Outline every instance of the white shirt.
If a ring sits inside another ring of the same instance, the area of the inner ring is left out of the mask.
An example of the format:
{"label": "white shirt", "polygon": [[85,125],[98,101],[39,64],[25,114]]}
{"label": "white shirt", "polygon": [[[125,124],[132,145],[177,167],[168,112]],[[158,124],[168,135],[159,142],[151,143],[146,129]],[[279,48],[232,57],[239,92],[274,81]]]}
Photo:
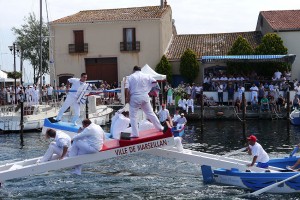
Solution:
{"label": "white shirt", "polygon": [[54,87],[50,86],[47,88],[47,93],[48,95],[52,95],[53,93],[53,88]]}
{"label": "white shirt", "polygon": [[278,80],[281,78],[282,73],[279,71],[278,71],[274,73],[275,78]]}
{"label": "white shirt", "polygon": [[268,155],[259,143],[255,142],[255,144],[253,146],[249,145],[250,150],[251,148],[252,156],[257,156],[257,158],[256,162],[268,163],[267,162],[269,161],[269,157]]}
{"label": "white shirt", "polygon": [[178,106],[181,107],[185,107],[186,103],[186,99],[180,99],[178,102]]}
{"label": "white shirt", "polygon": [[257,95],[258,91],[258,90],[257,86],[252,86],[250,89],[252,95]]}
{"label": "white shirt", "polygon": [[135,72],[126,78],[125,87],[126,88],[128,88],[130,92],[130,95],[148,95],[149,91],[150,93],[151,88],[156,86],[156,80],[152,77],[149,75],[145,74],[140,71],[137,71]]}
{"label": "white shirt", "polygon": [[193,106],[194,102],[194,100],[192,99],[188,99],[187,102],[187,106]]}
{"label": "white shirt", "polygon": [[196,86],[195,89],[196,93],[199,94],[201,92],[202,88],[201,86]]}
{"label": "white shirt", "polygon": [[179,118],[175,121],[179,124],[185,124],[187,121],[185,117],[181,117]]}
{"label": "white shirt", "polygon": [[182,117],[179,115],[181,114],[174,114],[174,116],[172,120],[174,122],[176,122],[178,118]]}
{"label": "white shirt", "polygon": [[61,131],[57,130],[56,133],[55,139],[54,139],[56,143],[56,147],[57,145],[59,148],[68,147],[68,149],[71,145],[71,140],[70,136],[65,133]]}
{"label": "white shirt", "polygon": [[223,92],[223,85],[221,84],[217,86],[217,91],[219,92]]}
{"label": "white shirt", "polygon": [[115,126],[110,130],[112,130],[111,134],[114,139],[120,139],[121,132],[122,132],[128,128],[130,121],[130,119],[126,117],[122,114],[118,114],[118,118],[116,119],[115,120],[112,125]]}
{"label": "white shirt", "polygon": [[222,77],[221,76],[220,81],[227,81],[229,79],[226,77]]}
{"label": "white shirt", "polygon": [[80,140],[84,140],[92,147],[99,150],[99,152],[102,148],[104,140],[104,132],[100,126],[93,123],[91,123],[88,127],[84,128],[84,130],[80,133],[76,135],[73,139],[75,141]]}
{"label": "white shirt", "polygon": [[[70,78],[69,77],[68,82],[72,84],[71,88],[69,89],[72,90],[77,91],[79,88],[84,82],[81,82],[79,78]],[[76,97],[76,92],[69,92],[68,96],[69,95],[70,95],[74,97]]]}
{"label": "white shirt", "polygon": [[162,109],[156,114],[158,114],[160,122],[163,122],[167,120],[170,115],[168,109]]}

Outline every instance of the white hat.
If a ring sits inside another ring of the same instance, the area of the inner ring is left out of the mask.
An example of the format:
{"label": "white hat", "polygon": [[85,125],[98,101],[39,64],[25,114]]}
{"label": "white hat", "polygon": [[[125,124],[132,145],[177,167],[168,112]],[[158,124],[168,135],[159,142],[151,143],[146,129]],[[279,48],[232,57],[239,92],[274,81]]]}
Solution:
{"label": "white hat", "polygon": [[63,83],[60,85],[64,86],[66,84]]}

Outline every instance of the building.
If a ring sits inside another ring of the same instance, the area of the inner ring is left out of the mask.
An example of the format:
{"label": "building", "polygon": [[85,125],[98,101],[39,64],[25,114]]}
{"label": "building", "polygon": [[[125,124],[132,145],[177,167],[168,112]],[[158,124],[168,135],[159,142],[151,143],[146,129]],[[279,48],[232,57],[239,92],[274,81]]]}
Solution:
{"label": "building", "polygon": [[279,10],[275,11],[260,11],[257,22],[256,31],[260,31],[264,35],[268,33],[277,33],[281,38],[283,40],[284,46],[288,48],[288,54],[295,54],[296,56],[294,63],[292,67],[292,79],[299,79],[300,75],[300,48],[299,50],[300,42],[300,10]]}
{"label": "building", "polygon": [[52,37],[50,43],[50,60],[53,61],[51,68],[56,70],[49,75],[52,82],[55,78],[60,83],[66,82],[67,78],[75,76],[78,77],[83,72],[87,72],[89,80],[104,80],[110,83],[120,81],[124,77],[131,74],[134,65],[143,66],[147,64],[154,68],[161,58],[166,52],[171,41],[173,32],[175,28],[173,24],[171,7],[162,1],[160,6],[125,8],[101,10],[96,10],[80,11],[79,13],[56,20],[50,23],[50,32]]}
{"label": "building", "polygon": [[[215,55],[226,55],[237,38],[240,36],[247,39],[253,49],[261,42],[262,36],[261,32],[257,31],[252,32],[245,32],[229,33],[207,34],[194,34],[178,35],[174,35],[170,46],[167,51],[166,56],[172,66],[174,84],[177,85],[182,79],[179,72],[180,58],[186,49],[190,48],[195,52],[200,62],[202,56]],[[204,75],[204,71],[214,71],[221,70],[226,67],[226,63],[222,62],[213,62],[208,64],[204,64],[200,63],[200,70],[199,77],[196,82],[202,81]]]}
{"label": "building", "polygon": [[[50,42],[50,59],[55,67],[49,67],[56,70],[51,73],[51,80],[57,79],[59,83],[66,82],[67,78],[75,76],[78,77],[83,72],[87,72],[89,80],[104,80],[110,82],[120,81],[124,77],[130,74],[134,65],[143,66],[147,64],[154,69],[164,53],[172,66],[173,82],[176,86],[182,79],[179,72],[180,58],[184,51],[189,48],[196,52],[200,62],[202,56],[213,55],[226,55],[237,38],[241,36],[247,39],[253,48],[259,45],[264,34],[272,32],[278,33],[283,40],[285,46],[289,49],[289,53],[298,55],[298,51],[297,46],[299,46],[300,40],[297,40],[300,28],[300,11],[262,11],[259,15],[256,31],[231,33],[205,34],[188,34],[178,35],[172,17],[172,11],[170,6],[165,1],[161,0],[161,6],[155,6],[81,11],[73,15],[56,20],[50,23],[50,29],[52,38]],[[201,64],[199,76],[195,82],[201,82],[205,72],[210,71],[223,70],[226,66],[226,62],[215,62],[207,64]],[[300,71],[297,67],[300,61],[297,56],[292,69],[293,78],[299,77]]]}

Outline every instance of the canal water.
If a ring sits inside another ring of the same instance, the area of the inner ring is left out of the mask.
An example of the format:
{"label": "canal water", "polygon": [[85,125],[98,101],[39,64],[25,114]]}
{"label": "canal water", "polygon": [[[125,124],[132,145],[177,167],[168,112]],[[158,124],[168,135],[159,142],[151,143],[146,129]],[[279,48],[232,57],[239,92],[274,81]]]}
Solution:
{"label": "canal water", "polygon": [[[200,170],[200,166],[186,162],[158,157],[146,154],[134,154],[136,155],[125,156],[84,165],[83,174],[80,176],[70,174],[70,169],[64,169],[56,171],[52,171],[38,175],[6,181],[0,191],[0,199],[131,199],[208,199],[243,199],[238,196],[250,192],[250,191],[231,186],[218,185],[214,184],[203,184],[203,181]],[[241,123],[237,121],[206,121],[201,132],[201,127],[199,122],[189,123],[183,141],[184,148],[221,155],[241,148],[244,144],[243,128]],[[252,134],[256,135],[260,143],[269,154],[271,158],[286,156],[292,151],[294,145],[300,142],[300,127],[291,126],[287,129],[287,124],[285,120],[264,121],[254,120],[246,122],[246,136]],[[24,136],[25,145],[23,149],[19,149],[19,134],[10,134],[0,135],[0,165],[4,164],[9,161],[17,161],[43,155],[49,144],[40,133],[26,133]],[[271,194],[262,194],[257,199],[299,199],[299,194],[289,194],[285,195]],[[251,157],[243,153],[233,156],[240,159],[251,160]]]}

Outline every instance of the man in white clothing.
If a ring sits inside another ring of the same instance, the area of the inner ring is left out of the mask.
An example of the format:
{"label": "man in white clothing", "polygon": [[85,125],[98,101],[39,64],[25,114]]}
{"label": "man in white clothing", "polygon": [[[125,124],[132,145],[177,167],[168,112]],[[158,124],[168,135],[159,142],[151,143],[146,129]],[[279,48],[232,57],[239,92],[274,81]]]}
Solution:
{"label": "man in white clothing", "polygon": [[249,167],[254,166],[254,165],[257,161],[257,165],[255,166],[262,168],[268,168],[269,157],[268,155],[259,143],[255,142],[257,141],[257,138],[253,135],[252,135],[247,138],[249,144],[248,149],[248,154],[253,156],[252,162],[249,164],[246,165]]}
{"label": "man in white clothing", "polygon": [[[86,119],[82,121],[82,126],[79,130],[79,134],[76,135],[72,140],[72,145],[70,149],[69,156],[70,157],[72,157],[85,154],[89,154],[98,152],[102,149],[104,141],[104,132],[100,126],[93,123],[88,119]],[[80,176],[81,172],[81,165],[77,165],[74,171],[72,172]]]}
{"label": "man in white clothing", "polygon": [[32,100],[31,93],[32,87],[28,85],[25,91],[26,97],[26,101],[29,105],[30,104]]}
{"label": "man in white clothing", "polygon": [[178,107],[182,109],[182,110],[186,110],[186,99],[183,98],[183,95],[180,100],[178,102]]}
{"label": "man in white clothing", "polygon": [[50,84],[47,88],[47,92],[48,102],[50,100],[51,101],[52,100],[53,92],[53,88]]}
{"label": "man in white clothing", "polygon": [[115,118],[113,123],[112,121],[111,128],[111,134],[114,139],[120,139],[121,132],[125,131],[129,126],[130,122],[129,116],[129,112],[128,111],[124,111],[121,113],[116,113],[116,117]]}
{"label": "man in white clothing", "polygon": [[129,111],[130,119],[132,130],[132,137],[138,137],[139,135],[137,121],[137,113],[140,107],[146,115],[147,119],[151,121],[157,130],[164,130],[164,127],[160,123],[152,108],[150,103],[150,99],[148,95],[152,87],[156,86],[157,83],[155,79],[149,75],[145,74],[141,72],[141,68],[136,65],[133,69],[133,74],[132,74],[126,78],[125,87],[125,103],[129,103],[130,106]]}
{"label": "man in white clothing", "polygon": [[38,90],[37,86],[34,86],[33,90],[32,88],[32,94],[31,92],[32,96],[31,94],[32,97],[32,101],[34,105],[38,105],[39,97],[39,88]]}
{"label": "man in white clothing", "polygon": [[245,88],[240,84],[238,88],[238,96],[241,101],[242,99],[242,95],[245,91]]}
{"label": "man in white clothing", "polygon": [[187,101],[187,102],[186,112],[187,114],[190,107],[193,114],[194,112],[194,101],[191,96],[190,96],[188,100]]}
{"label": "man in white clothing", "polygon": [[258,96],[258,90],[259,90],[257,86],[253,83],[252,87],[250,88],[251,94],[251,103],[254,99],[254,96],[257,100]]}
{"label": "man in white clothing", "polygon": [[53,129],[47,129],[46,133],[46,137],[47,139],[52,138],[54,138],[54,141],[50,143],[49,147],[45,154],[44,155],[38,162],[39,163],[45,162],[56,159],[63,159],[66,155],[68,151],[68,149],[71,145],[71,139],[68,135],[61,131],[57,131]]}
{"label": "man in white clothing", "polygon": [[[77,126],[76,122],[78,119],[80,115],[80,103],[77,102],[78,98],[78,93],[76,92],[69,92],[66,99],[63,104],[59,111],[59,112],[56,118],[57,121],[60,121],[62,117],[64,112],[70,107],[72,107],[74,112],[74,115],[71,122],[72,123]],[[76,91],[86,82],[87,78],[87,74],[82,72],[80,80],[79,78],[69,78],[67,84],[66,88],[66,92],[70,91],[69,90],[74,90]],[[70,88],[70,84],[72,84],[72,85],[71,89]]]}
{"label": "man in white clothing", "polygon": [[277,70],[274,74],[275,81],[276,80],[280,80],[282,74],[279,70],[278,68]]}
{"label": "man in white clothing", "polygon": [[181,117],[179,113],[179,110],[176,110],[172,120],[174,122],[178,121],[176,120]]}
{"label": "man in white clothing", "polygon": [[165,104],[162,104],[162,108],[161,109],[157,114],[159,118],[160,123],[163,124],[164,124],[167,119],[170,119],[170,115],[168,109],[165,108]]}

